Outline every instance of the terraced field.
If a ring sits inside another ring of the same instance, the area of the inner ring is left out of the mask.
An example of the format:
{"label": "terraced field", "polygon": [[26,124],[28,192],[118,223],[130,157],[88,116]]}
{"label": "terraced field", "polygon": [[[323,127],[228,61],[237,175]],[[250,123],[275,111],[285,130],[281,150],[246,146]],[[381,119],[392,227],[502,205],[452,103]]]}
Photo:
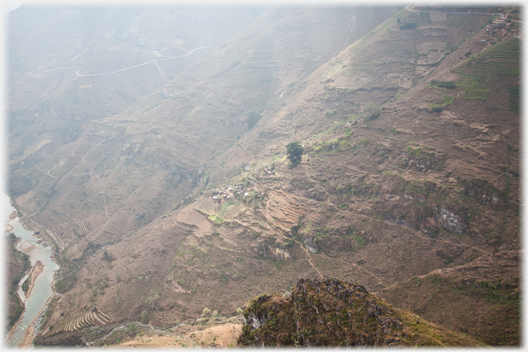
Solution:
{"label": "terraced field", "polygon": [[76,260],[74,259],[78,259],[83,256],[84,250],[81,250],[77,244],[76,242],[75,244],[68,248],[68,252],[66,254],[66,258],[72,261]]}
{"label": "terraced field", "polygon": [[54,330],[54,334],[58,333],[62,331],[74,331],[78,329],[92,325],[98,322],[103,325],[105,325],[111,321],[111,317],[103,312],[99,310],[94,309],[89,312],[71,320],[62,323]]}
{"label": "terraced field", "polygon": [[487,95],[493,85],[496,84],[497,77],[509,75],[515,75],[519,73],[519,62],[520,42],[516,37],[496,45],[487,50],[482,54],[475,55],[452,68],[451,72],[463,75],[456,86],[464,89],[463,99],[475,99],[486,100]]}
{"label": "terraced field", "polygon": [[68,234],[64,237],[59,236],[49,229],[47,232],[48,234],[57,245],[60,251],[63,251],[74,245],[80,241],[84,236],[90,232],[90,231],[82,221],[81,224],[75,224],[74,230]]}

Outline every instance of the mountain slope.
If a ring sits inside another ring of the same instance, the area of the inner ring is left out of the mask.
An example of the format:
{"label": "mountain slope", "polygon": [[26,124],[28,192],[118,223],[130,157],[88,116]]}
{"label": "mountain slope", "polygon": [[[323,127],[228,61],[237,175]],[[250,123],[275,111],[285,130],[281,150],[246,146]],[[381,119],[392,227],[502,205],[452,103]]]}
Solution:
{"label": "mountain slope", "polygon": [[[452,266],[462,266],[495,254],[519,250],[519,47],[518,24],[492,25],[493,15],[403,9],[375,28],[384,16],[368,9],[341,10],[307,7],[271,9],[239,34],[192,63],[161,90],[140,99],[124,111],[87,126],[76,142],[65,145],[37,163],[14,169],[12,189],[23,212],[45,228],[61,259],[62,274],[57,286],[63,295],[52,303],[53,313],[43,329],[48,337],[55,327],[97,305],[113,322],[137,320],[165,327],[200,315],[205,307],[230,315],[257,293],[285,291],[303,277],[338,277],[363,283],[369,291],[379,291],[393,284]],[[286,160],[285,145],[298,139],[306,150],[301,163],[292,168]],[[303,38],[301,30],[312,26],[315,37]],[[323,36],[338,38],[326,45]],[[359,40],[347,35],[353,27]]]}
{"label": "mountain slope", "polygon": [[238,7],[218,8],[192,7],[74,7],[42,7],[22,6],[9,13],[7,20],[9,28],[9,61],[10,157],[11,167],[24,169],[24,165],[31,167],[60,147],[77,139],[87,124],[115,114],[131,105],[140,97],[155,92],[177,75],[189,64],[201,56],[202,51],[187,55],[197,47],[218,45],[241,30],[254,20],[262,10]]}
{"label": "mountain slope", "polygon": [[430,321],[455,331],[460,331],[475,337],[489,345],[510,345],[515,346],[520,344],[520,288],[519,284],[520,274],[519,262],[521,253],[517,252],[506,252],[480,258],[468,264],[437,270],[427,275],[412,278],[407,281],[394,284],[379,292],[380,296],[395,306],[411,311]]}
{"label": "mountain slope", "polygon": [[[487,69],[505,56],[514,73],[518,63],[518,39],[511,39],[488,49],[473,59],[459,60],[457,54],[485,49],[478,40],[487,34],[484,27],[477,27],[482,31],[438,64],[432,65],[428,80],[410,89],[404,94],[392,90],[393,101],[384,105],[378,118],[368,122],[358,105],[374,101],[383,90],[374,89],[376,80],[387,80],[383,64],[379,75],[361,73],[349,78],[347,72],[354,64],[336,64],[351,59],[355,44],[307,79],[303,89],[289,96],[283,105],[276,103],[275,110],[262,118],[257,127],[220,157],[210,172],[209,180],[214,195],[214,187],[244,182],[251,189],[264,191],[270,199],[261,209],[272,225],[281,226],[285,235],[296,225],[302,225],[296,230],[302,243],[313,243],[338,260],[350,255],[349,262],[360,263],[357,268],[364,268],[362,283],[384,286],[384,275],[389,281],[405,279],[404,275],[424,273],[451,263],[464,263],[496,249],[515,249],[518,242],[518,157],[517,112],[510,109],[510,93],[518,84],[518,76],[490,71],[486,84],[489,91],[485,104],[466,95],[465,82],[478,80],[478,70]],[[301,140],[307,151],[302,164],[292,170],[279,164],[285,145],[294,139]],[[451,91],[430,83],[432,79],[462,83]],[[339,87],[337,82],[367,80],[373,82],[357,88]],[[333,76],[334,82],[327,82],[323,74],[338,66],[342,73]],[[360,48],[382,50],[374,37]],[[395,260],[382,263],[368,259],[388,255]],[[274,162],[275,177],[269,177],[263,169]],[[290,215],[283,211],[288,203],[300,207]],[[392,31],[380,28],[380,32],[392,33],[398,26],[397,18],[392,18]],[[442,113],[429,112],[430,106],[444,104]],[[327,275],[343,274],[331,268]],[[448,70],[455,62],[460,64],[452,72]],[[299,224],[298,215],[306,217]],[[366,272],[377,272],[383,275],[371,275]],[[389,47],[388,54],[397,52]],[[198,201],[195,207],[203,208]]]}
{"label": "mountain slope", "polygon": [[[233,221],[242,220],[259,236],[253,248],[263,257],[285,259],[289,266],[280,266],[282,272],[297,264],[299,259],[297,245],[304,247],[304,267],[317,275],[340,277],[364,282],[369,289],[377,290],[392,283],[449,266],[466,264],[494,253],[518,249],[519,237],[518,119],[517,105],[519,42],[515,37],[514,29],[487,25],[484,15],[476,20],[468,15],[446,16],[447,33],[459,34],[458,29],[448,26],[469,17],[473,36],[455,44],[447,34],[444,40],[452,45],[453,51],[431,64],[416,62],[415,70],[427,73],[427,78],[406,91],[375,89],[378,80],[387,84],[388,77],[384,68],[347,75],[355,66],[353,49],[367,51],[364,60],[385,55],[368,55],[368,49],[381,50],[384,36],[367,41],[358,49],[353,46],[309,77],[280,102],[271,107],[253,130],[219,158],[210,171],[208,180],[212,189],[192,205],[197,210],[214,213]],[[256,216],[250,216],[248,211],[231,217],[224,212],[232,200],[227,199],[216,205],[213,197],[233,194],[228,188],[242,183],[247,193],[244,203]],[[300,166],[290,169],[282,158],[286,144],[299,139],[305,146],[306,153]],[[518,309],[513,304],[511,325],[499,325],[509,338],[488,341],[494,344],[515,343]],[[357,104],[384,103],[378,117],[369,121],[370,115]],[[427,25],[418,25],[413,35],[423,39],[416,50],[427,46]],[[397,17],[392,19],[392,27],[375,29],[393,36],[399,25]],[[499,267],[511,265],[494,257],[493,262]],[[429,39],[437,43],[440,35],[429,35]],[[477,329],[485,329],[486,320],[482,320]],[[468,275],[469,279],[478,281],[478,276]],[[389,47],[387,53],[400,52],[393,49]],[[507,289],[516,290],[517,283]]]}

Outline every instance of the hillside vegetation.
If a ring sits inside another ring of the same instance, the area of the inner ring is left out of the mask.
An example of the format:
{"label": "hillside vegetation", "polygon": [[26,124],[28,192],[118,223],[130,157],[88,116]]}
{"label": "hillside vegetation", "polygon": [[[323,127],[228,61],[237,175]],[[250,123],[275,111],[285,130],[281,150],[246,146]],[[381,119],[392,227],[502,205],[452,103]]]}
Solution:
{"label": "hillside vegetation", "polygon": [[329,346],[470,346],[483,346],[478,341],[459,333],[454,333],[426,321],[411,313],[396,309],[368,292],[363,286],[335,279],[319,280],[301,279],[292,290],[290,297],[262,295],[250,303],[244,314],[246,324],[239,340],[239,345],[249,345],[257,347],[272,346],[301,346],[306,347]]}

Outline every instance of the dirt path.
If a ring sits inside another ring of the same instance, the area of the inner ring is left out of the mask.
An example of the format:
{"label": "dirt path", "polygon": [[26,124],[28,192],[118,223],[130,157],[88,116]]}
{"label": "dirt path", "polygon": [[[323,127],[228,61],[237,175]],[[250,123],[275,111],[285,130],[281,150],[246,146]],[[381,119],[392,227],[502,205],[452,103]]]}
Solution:
{"label": "dirt path", "polygon": [[[422,235],[420,231],[417,231],[413,229],[403,225],[396,224],[392,222],[387,220],[388,221],[383,221],[388,225],[400,227],[408,231],[409,231],[416,236],[424,240],[431,240],[431,238],[426,236]],[[437,239],[434,241],[438,241],[460,247],[467,247],[481,252],[485,254],[485,255],[489,255],[492,254],[480,248],[465,244],[457,243],[447,240],[441,240]]]}
{"label": "dirt path", "polygon": [[[92,181],[93,186],[95,190],[96,193],[97,191],[97,187],[96,187],[93,175],[93,168],[84,160],[84,156],[83,155],[81,159],[90,169],[90,177]],[[110,219],[110,218],[107,211],[106,198],[105,192],[99,191],[99,194],[103,196],[103,200],[104,204],[106,218],[107,217],[109,221]]]}
{"label": "dirt path", "polygon": [[313,262],[311,257],[307,248],[306,248],[300,243],[296,240],[295,239],[295,243],[299,244],[302,249],[306,252],[308,259],[308,261],[313,268],[317,271],[321,278],[322,279],[324,279],[324,276],[327,276],[328,278],[328,275],[323,275],[319,269],[317,268]]}
{"label": "dirt path", "polygon": [[71,188],[66,192],[65,191],[65,195],[59,200],[60,205],[64,199],[70,194],[71,190]]}
{"label": "dirt path", "polygon": [[103,192],[98,193],[103,195],[104,206],[105,210],[105,214],[108,220],[110,220],[110,218],[107,211],[106,198],[105,200],[106,196]]}
{"label": "dirt path", "polygon": [[35,165],[35,168],[40,171],[46,175],[51,176],[49,177],[55,178],[55,176],[54,176],[50,174],[49,175],[49,171],[46,172],[39,168],[39,166]]}
{"label": "dirt path", "polygon": [[74,155],[76,148],[77,150],[77,146],[78,148],[80,144],[77,144],[73,150],[72,149],[72,153],[71,157],[75,157],[75,153]]}
{"label": "dirt path", "polygon": [[95,187],[95,182],[93,176],[93,171],[92,171],[93,169],[91,165],[87,163],[84,159],[84,156],[82,156],[81,159],[85,165],[86,164],[89,167],[90,171],[90,175],[94,189],[97,189],[96,185]]}
{"label": "dirt path", "polygon": [[[421,232],[411,228],[388,221],[383,221],[387,224],[391,226],[396,226],[410,232],[415,236],[425,241],[431,240],[431,238],[424,236]],[[466,244],[457,243],[448,240],[440,239],[434,241],[437,241],[459,247],[467,247],[485,254],[486,255],[491,254],[480,248]],[[375,277],[383,286],[383,280],[376,275],[357,265],[353,263],[349,262],[352,265],[357,268],[359,268],[373,277]],[[307,169],[303,170],[309,178],[316,183],[318,188],[322,190],[328,197],[329,195],[327,191],[310,175]],[[352,211],[352,215],[373,220],[371,217],[353,212]],[[337,208],[335,204],[327,200],[322,203],[325,203],[331,205]],[[309,261],[310,263],[319,273],[321,275],[320,271],[316,268],[310,260]],[[343,260],[348,262],[347,260],[343,259]],[[306,251],[308,250],[303,247]]]}
{"label": "dirt path", "polygon": [[167,79],[166,78],[162,70],[157,61],[155,63],[163,79]]}
{"label": "dirt path", "polygon": [[[317,186],[319,188],[329,197],[329,195],[327,191],[311,176],[313,175],[310,175],[306,167],[304,170],[306,174]],[[308,164],[308,167],[310,167],[310,164]],[[329,203],[333,205],[332,203],[328,202]]]}
{"label": "dirt path", "polygon": [[[396,224],[389,221],[384,222],[392,226],[398,226],[412,232],[415,236],[419,237],[424,240],[430,240],[430,238],[423,235],[420,232],[402,225]],[[480,248],[465,244],[456,243],[448,240],[435,240],[445,243],[451,244],[455,246],[462,247],[467,247],[481,252],[487,254],[491,254],[486,251]],[[318,184],[308,172],[309,171],[305,170],[307,176],[314,181],[321,190],[328,196],[330,196],[323,187]],[[370,219],[373,218],[357,213],[353,213],[354,216],[358,216]],[[336,205],[329,201],[325,201],[323,202],[331,205],[337,208]]]}
{"label": "dirt path", "polygon": [[346,259],[342,258],[341,258],[342,260],[356,268],[360,269],[360,270],[365,272],[378,280],[381,285],[384,285],[383,281],[376,275],[372,273],[364,268]]}
{"label": "dirt path", "polygon": [[152,63],[157,63],[158,61],[162,61],[176,59],[188,56],[200,49],[209,48],[211,48],[211,46],[201,46],[197,48],[186,54],[178,56],[160,59],[156,59],[140,64],[113,71],[105,73],[87,74],[80,74],[77,70],[76,75],[80,77],[89,77],[100,76],[109,75],[121,72],[139,67]]}

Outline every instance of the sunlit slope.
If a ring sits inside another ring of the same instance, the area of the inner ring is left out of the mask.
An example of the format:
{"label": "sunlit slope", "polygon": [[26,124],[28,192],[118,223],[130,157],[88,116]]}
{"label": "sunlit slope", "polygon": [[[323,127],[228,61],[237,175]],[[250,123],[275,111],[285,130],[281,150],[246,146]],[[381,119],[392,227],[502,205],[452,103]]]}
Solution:
{"label": "sunlit slope", "polygon": [[[444,53],[440,56],[428,39],[439,48],[442,36],[435,32],[424,34],[430,25],[421,23],[427,13],[420,14],[415,28],[402,28],[411,14],[402,12],[356,43],[287,92],[277,103],[269,107],[257,125],[205,171],[202,189],[207,190],[192,207],[203,210],[205,198],[214,204],[206,213],[224,214],[235,200],[244,199],[252,213],[259,214],[260,221],[252,220],[248,224],[259,236],[256,243],[266,243],[268,248],[258,251],[261,256],[295,262],[299,258],[292,254],[299,246],[305,250],[305,268],[320,275],[340,277],[364,283],[373,290],[442,268],[483,260],[498,251],[506,256],[519,248],[519,53],[518,25],[514,22],[502,29],[488,23],[489,15],[445,15]],[[290,169],[284,153],[286,144],[295,140],[301,141],[306,152],[300,165]],[[499,328],[512,338],[488,340],[491,344],[515,344],[517,305],[507,303],[508,314],[515,318]],[[411,60],[414,64],[413,86],[407,89],[403,85]],[[241,184],[246,186],[239,199],[229,188]],[[485,319],[471,333],[483,334],[488,323]],[[429,12],[429,20],[441,28],[443,22]],[[466,37],[460,37],[460,25],[471,33]],[[491,257],[491,261],[499,267],[509,264]],[[493,310],[493,302],[487,302],[481,311]],[[280,267],[283,274],[293,264]],[[276,254],[285,250],[291,257]],[[506,288],[515,291],[518,283]],[[238,214],[232,221],[244,219]],[[470,280],[480,280],[468,273]]]}
{"label": "sunlit slope", "polygon": [[[113,295],[97,299],[101,305],[127,317],[145,311],[146,320],[167,325],[179,318],[198,316],[205,306],[229,314],[251,297],[264,291],[285,291],[301,277],[339,277],[363,283],[370,290],[379,290],[394,283],[452,265],[462,265],[497,252],[518,249],[518,137],[515,132],[519,123],[515,105],[499,104],[504,96],[515,103],[515,87],[518,83],[518,39],[507,37],[494,39],[495,44],[480,44],[487,34],[484,25],[489,17],[482,15],[472,29],[474,37],[461,38],[449,56],[428,68],[427,80],[417,79],[408,91],[386,69],[387,62],[372,63],[370,70],[352,75],[347,71],[368,58],[384,57],[380,48],[387,42],[387,56],[395,55],[396,49],[382,34],[402,37],[398,53],[408,45],[409,57],[394,59],[393,68],[397,73],[416,54],[412,52],[413,38],[423,35],[420,28],[402,28],[397,16],[374,30],[373,34],[354,44],[283,95],[276,103],[269,105],[260,120],[251,131],[205,167],[195,192],[180,208],[157,219],[139,233],[107,250],[115,260],[107,265],[100,253],[79,272],[78,277],[98,280],[97,270],[104,270],[110,277],[129,277],[105,288],[109,292],[134,292],[134,298],[126,294],[127,305],[110,308]],[[476,73],[500,60],[509,71],[487,70],[485,99],[474,100],[465,82],[476,79]],[[307,150],[300,165],[290,168],[284,154],[286,143],[299,139]],[[144,273],[141,262],[152,262],[157,255],[163,256],[155,275]],[[147,277],[154,282],[167,282],[160,293],[152,286],[147,290],[142,281]],[[362,50],[364,57],[352,57],[354,50]],[[454,18],[462,23],[465,15]]]}
{"label": "sunlit slope", "polygon": [[[100,226],[86,237],[100,239],[122,230],[115,211],[125,193],[127,207],[118,208],[132,228],[144,227],[123,240],[90,258],[62,287],[70,288],[54,306],[66,316],[54,315],[49,323],[76,316],[75,306],[91,302],[116,319],[138,319],[160,325],[176,324],[180,319],[198,317],[205,307],[229,315],[258,293],[286,291],[302,277],[339,277],[364,284],[371,291],[377,291],[395,283],[453,265],[464,265],[494,253],[518,250],[519,224],[518,128],[519,42],[507,28],[492,38],[485,25],[490,15],[446,15],[445,20],[429,13],[429,18],[403,10],[342,52],[301,81],[283,90],[279,83],[263,82],[261,94],[274,94],[277,100],[265,106],[251,130],[239,139],[228,140],[222,131],[243,128],[235,123],[252,116],[243,104],[231,106],[242,115],[210,115],[209,94],[220,91],[212,77],[195,84],[188,80],[174,80],[158,106],[141,105],[146,111],[131,109],[108,120],[105,127],[92,128],[92,143],[83,160],[93,168],[95,176],[80,183],[93,189],[99,200]],[[285,145],[298,139],[305,147],[302,163],[291,169],[285,155]],[[234,82],[239,65],[221,81],[225,91],[240,92]],[[179,163],[191,163],[189,154],[202,161],[212,159],[198,172]],[[471,32],[467,37],[448,38],[461,27]],[[433,24],[445,28],[445,35],[427,31]],[[148,121],[152,136],[146,137],[141,121]],[[209,131],[200,144],[193,139],[201,131]],[[195,189],[180,205],[177,196]],[[86,291],[87,283],[96,283],[97,290]],[[129,211],[135,211],[137,224],[131,223]],[[404,26],[416,18],[416,29]],[[111,219],[105,227],[105,206]],[[215,154],[205,143],[219,146]],[[191,65],[210,70],[199,61]],[[182,130],[189,131],[188,137],[177,134]],[[443,53],[437,43],[444,41]],[[250,94],[248,100],[259,99]]]}

